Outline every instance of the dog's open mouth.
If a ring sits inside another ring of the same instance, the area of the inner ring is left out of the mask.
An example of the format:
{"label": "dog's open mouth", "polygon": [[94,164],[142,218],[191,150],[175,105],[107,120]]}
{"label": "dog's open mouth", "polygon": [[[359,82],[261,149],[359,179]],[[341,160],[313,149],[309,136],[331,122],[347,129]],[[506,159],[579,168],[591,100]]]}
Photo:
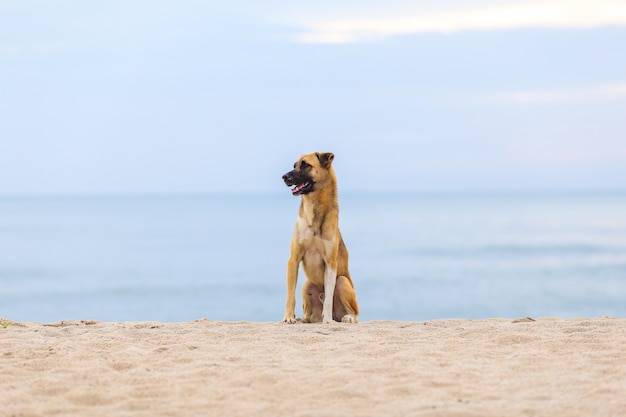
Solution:
{"label": "dog's open mouth", "polygon": [[300,184],[296,184],[291,190],[292,194],[295,196],[307,193],[311,188],[311,183],[309,182],[305,182]]}

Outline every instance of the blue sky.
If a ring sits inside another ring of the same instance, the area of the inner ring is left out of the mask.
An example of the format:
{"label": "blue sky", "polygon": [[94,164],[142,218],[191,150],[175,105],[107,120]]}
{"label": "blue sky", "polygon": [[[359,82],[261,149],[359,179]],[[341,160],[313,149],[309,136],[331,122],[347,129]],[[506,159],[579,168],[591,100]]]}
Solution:
{"label": "blue sky", "polygon": [[176,1],[0,1],[0,195],[31,194],[249,192],[287,192],[280,178],[299,155],[317,150],[334,152],[341,188],[348,191],[514,190],[557,189],[625,189],[626,181],[626,4],[622,1],[404,1],[232,2]]}

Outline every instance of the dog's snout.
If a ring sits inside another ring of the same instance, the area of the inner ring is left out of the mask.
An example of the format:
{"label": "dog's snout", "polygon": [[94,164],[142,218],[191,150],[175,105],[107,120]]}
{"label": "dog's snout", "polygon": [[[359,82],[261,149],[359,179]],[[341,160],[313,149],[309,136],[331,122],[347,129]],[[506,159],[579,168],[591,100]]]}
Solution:
{"label": "dog's snout", "polygon": [[282,176],[283,181],[288,185],[292,185],[293,183],[293,178],[292,173],[294,173],[290,171]]}

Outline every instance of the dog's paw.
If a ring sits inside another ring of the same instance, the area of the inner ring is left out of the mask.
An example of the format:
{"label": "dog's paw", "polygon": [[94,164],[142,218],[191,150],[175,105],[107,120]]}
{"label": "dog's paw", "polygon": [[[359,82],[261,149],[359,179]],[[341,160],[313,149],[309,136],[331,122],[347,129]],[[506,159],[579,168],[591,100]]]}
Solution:
{"label": "dog's paw", "polygon": [[344,323],[357,323],[357,319],[353,316],[348,314],[344,316],[343,316],[341,320]]}
{"label": "dog's paw", "polygon": [[325,324],[329,324],[334,322],[332,318],[323,317],[322,321],[324,325]]}
{"label": "dog's paw", "polygon": [[284,317],[282,321],[282,323],[293,324],[297,323],[299,321],[294,317]]}

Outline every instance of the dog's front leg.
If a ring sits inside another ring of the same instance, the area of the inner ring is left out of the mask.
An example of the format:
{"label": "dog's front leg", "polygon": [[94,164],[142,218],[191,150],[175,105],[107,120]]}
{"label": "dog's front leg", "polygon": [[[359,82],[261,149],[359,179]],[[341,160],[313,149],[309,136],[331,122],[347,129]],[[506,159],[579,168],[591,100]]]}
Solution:
{"label": "dog's front leg", "polygon": [[297,322],[295,315],[295,294],[296,290],[299,261],[295,258],[292,255],[289,259],[287,269],[287,292],[285,312],[282,322],[292,324]]}
{"label": "dog's front leg", "polygon": [[326,265],[324,277],[324,291],[323,314],[323,323],[333,323],[333,305],[334,293],[336,282],[337,277],[336,266],[334,269],[332,265],[327,263]]}

